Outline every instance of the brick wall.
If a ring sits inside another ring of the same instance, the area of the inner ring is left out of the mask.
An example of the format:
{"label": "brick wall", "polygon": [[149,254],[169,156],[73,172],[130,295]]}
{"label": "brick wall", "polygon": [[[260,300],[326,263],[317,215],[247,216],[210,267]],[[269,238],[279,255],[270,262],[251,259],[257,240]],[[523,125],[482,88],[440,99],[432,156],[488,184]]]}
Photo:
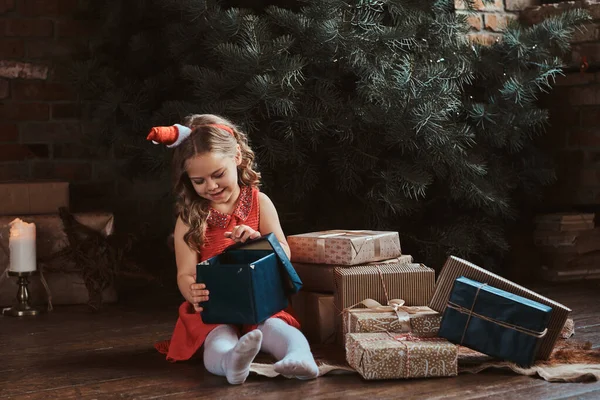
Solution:
{"label": "brick wall", "polygon": [[[527,23],[538,23],[548,16],[559,13],[568,8],[575,7],[586,8],[594,19],[580,31],[576,33],[572,41],[572,50],[565,59],[565,75],[557,78],[556,83],[551,93],[540,98],[541,105],[550,110],[550,124],[544,137],[543,143],[554,155],[558,163],[557,170],[558,182],[547,190],[545,202],[547,208],[553,210],[581,210],[600,211],[600,1],[571,1],[528,8],[522,14],[523,21]],[[580,66],[584,60],[588,62],[588,69],[582,72]]]}
{"label": "brick wall", "polygon": [[473,40],[483,44],[490,44],[500,39],[502,31],[510,21],[519,18],[520,12],[528,7],[540,4],[541,0],[495,0],[485,3],[481,0],[475,0],[474,5],[475,11],[467,11],[464,0],[455,0],[455,6],[457,13],[468,15],[467,19],[471,27],[471,32],[468,36]]}
{"label": "brick wall", "polygon": [[[540,252],[533,243],[533,219],[536,214],[545,212],[584,211],[600,213],[600,0],[574,1],[558,1],[550,5],[541,0],[496,0],[485,6],[481,0],[475,0],[475,10],[469,13],[461,0],[455,0],[456,12],[466,14],[471,27],[468,37],[483,44],[490,44],[502,39],[502,30],[511,19],[518,19],[527,24],[539,23],[548,16],[557,14],[574,7],[588,9],[594,21],[575,34],[572,42],[572,51],[565,56],[565,75],[558,78],[552,90],[539,98],[540,106],[549,110],[549,125],[544,135],[537,141],[557,162],[557,182],[547,189],[542,202],[533,209],[523,211],[520,221],[507,233],[511,249],[505,261],[503,273],[511,279],[526,284],[539,280]],[[585,57],[590,67],[581,73],[579,68]]]}
{"label": "brick wall", "polygon": [[[544,147],[553,155],[558,163],[557,170],[558,182],[548,189],[543,204],[545,210],[591,209],[600,208],[600,0],[561,1],[546,5],[542,0],[498,0],[485,4],[480,0],[476,0],[474,4],[475,10],[468,12],[463,0],[454,0],[457,13],[468,15],[468,20],[471,26],[470,38],[484,44],[490,44],[502,38],[502,31],[510,20],[517,18],[527,24],[539,23],[549,16],[557,14],[574,7],[588,9],[594,20],[575,33],[572,43],[572,51],[565,58],[565,75],[558,78],[552,91],[547,95],[540,96],[540,105],[550,111],[550,124],[540,143]],[[583,61],[587,61],[589,68],[581,73],[579,68]]]}
{"label": "brick wall", "polygon": [[[68,84],[68,74],[74,60],[88,50],[88,37],[94,26],[93,21],[81,19],[81,12],[86,4],[81,0],[0,0],[0,105],[0,181],[61,179],[71,182],[72,203],[75,209],[90,209],[104,204],[102,199],[111,196],[114,191],[114,178],[105,173],[113,162],[110,154],[94,153],[84,142],[86,128],[79,119],[85,109],[78,101],[77,95]],[[87,195],[97,196],[94,201],[84,200]]]}
{"label": "brick wall", "polygon": [[[89,34],[94,26],[89,20],[80,20],[79,13],[85,4],[83,0],[0,0],[0,85],[0,182],[27,179],[62,179],[71,182],[73,204],[76,209],[104,208],[117,192],[113,167],[117,164],[113,155],[102,152],[96,153],[82,143],[86,129],[79,118],[85,110],[68,84],[68,70],[75,58],[87,51]],[[554,91],[540,100],[551,112],[550,126],[545,140],[560,162],[559,181],[549,192],[547,205],[556,207],[578,205],[600,204],[600,31],[595,21],[575,37],[569,64],[576,69],[584,55],[591,65],[588,73],[571,72],[559,80]],[[468,15],[472,29],[469,37],[484,43],[491,43],[500,38],[502,29],[510,19],[519,18],[531,23],[538,22],[547,16],[573,6],[587,7],[595,18],[600,20],[600,6],[597,1],[564,2],[559,4],[539,6],[542,0],[496,0],[486,5],[480,0],[475,0],[476,12]],[[467,13],[463,1],[455,0],[457,13]],[[95,201],[83,200],[87,196],[94,196]]]}

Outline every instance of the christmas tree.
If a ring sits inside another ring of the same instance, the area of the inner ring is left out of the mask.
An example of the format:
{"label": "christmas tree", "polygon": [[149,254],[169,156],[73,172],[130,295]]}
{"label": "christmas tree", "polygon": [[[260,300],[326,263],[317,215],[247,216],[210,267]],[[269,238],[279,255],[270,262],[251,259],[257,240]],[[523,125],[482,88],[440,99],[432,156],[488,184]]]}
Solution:
{"label": "christmas tree", "polygon": [[562,70],[561,54],[566,51],[575,28],[589,17],[581,10],[572,10],[531,27],[510,25],[503,39],[490,47],[468,42],[466,16],[455,14],[453,1],[367,0],[324,0],[238,8],[236,3],[190,0],[102,1],[103,34],[93,48],[90,58],[76,67],[76,82],[82,94],[96,104],[94,118],[102,128],[96,135],[106,145],[128,151],[129,173],[158,181],[165,194],[169,192],[169,151],[144,141],[151,126],[180,122],[185,115],[193,113],[215,113],[231,119],[249,134],[263,177],[263,190],[274,200],[286,234],[333,228],[398,230],[405,249],[437,267],[448,254],[470,257],[489,267],[507,250],[506,229],[519,213],[519,207],[536,198],[540,188],[553,180],[552,165],[536,147],[533,138],[542,131],[549,115],[535,104],[537,95],[551,88],[552,78]]}

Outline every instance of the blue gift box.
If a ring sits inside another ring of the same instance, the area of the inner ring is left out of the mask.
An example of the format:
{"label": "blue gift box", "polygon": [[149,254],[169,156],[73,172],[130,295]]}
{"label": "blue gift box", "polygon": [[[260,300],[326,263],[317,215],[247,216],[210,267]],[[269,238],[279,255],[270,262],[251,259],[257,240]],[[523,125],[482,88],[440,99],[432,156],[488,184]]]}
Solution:
{"label": "blue gift box", "polygon": [[208,301],[201,303],[203,310],[201,314],[204,323],[244,324],[259,324],[274,314],[288,307],[288,296],[298,291],[302,285],[301,281],[275,235],[271,233],[260,238],[231,246],[222,253],[198,264],[196,282],[205,284],[210,293]]}
{"label": "blue gift box", "polygon": [[510,361],[522,366],[527,367],[533,364],[537,351],[546,332],[552,308],[537,302],[461,276],[456,279],[443,315],[440,329],[438,335],[454,343],[462,345],[490,356]]}

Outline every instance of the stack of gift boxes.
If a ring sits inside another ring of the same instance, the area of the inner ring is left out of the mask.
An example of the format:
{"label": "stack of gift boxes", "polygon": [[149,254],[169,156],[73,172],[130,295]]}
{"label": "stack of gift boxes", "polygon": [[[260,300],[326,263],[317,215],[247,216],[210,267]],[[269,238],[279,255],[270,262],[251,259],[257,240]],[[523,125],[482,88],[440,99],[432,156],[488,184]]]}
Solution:
{"label": "stack of gift boxes", "polygon": [[548,281],[567,281],[600,278],[600,229],[595,228],[595,213],[554,213],[541,215],[535,218],[534,242],[540,251],[541,259],[541,277]]}
{"label": "stack of gift boxes", "polygon": [[460,258],[449,256],[436,281],[434,270],[422,264],[413,262],[412,257],[402,254],[397,233],[366,231],[327,231],[288,236],[293,266],[303,282],[303,289],[293,297],[292,303],[308,339],[314,343],[337,342],[344,346],[348,363],[366,379],[388,379],[454,376],[458,369],[458,349],[461,345],[496,358],[511,361],[521,366],[530,366],[536,359],[548,359],[567,319],[570,309]]}
{"label": "stack of gift boxes", "polygon": [[[40,182],[10,182],[0,183],[0,306],[9,306],[14,303],[18,287],[15,279],[7,279],[5,271],[10,270],[10,248],[11,222],[19,219],[35,227],[34,245],[35,249],[33,269],[39,274],[30,281],[29,289],[32,303],[37,305],[51,301],[54,305],[67,304],[85,304],[88,300],[89,296],[81,274],[66,271],[77,270],[65,257],[55,257],[69,245],[59,213],[59,208],[70,208],[69,182],[39,181]],[[77,221],[88,228],[107,236],[113,233],[114,219],[113,214],[108,212],[85,212],[73,214]],[[103,292],[103,301],[108,303],[117,301],[117,294],[113,284]],[[43,287],[41,277],[47,282],[47,286]]]}
{"label": "stack of gift boxes", "polygon": [[[312,343],[326,343],[343,342],[344,323],[342,310],[363,307],[360,302],[368,298],[384,303],[402,293],[407,305],[424,305],[432,294],[434,283],[434,271],[420,264],[414,264],[411,255],[402,255],[398,233],[394,232],[332,230],[320,232],[288,236],[288,241],[292,254],[292,263],[303,284],[302,290],[292,297],[292,306],[298,317],[308,340]],[[420,283],[417,287],[408,276],[420,276]]]}

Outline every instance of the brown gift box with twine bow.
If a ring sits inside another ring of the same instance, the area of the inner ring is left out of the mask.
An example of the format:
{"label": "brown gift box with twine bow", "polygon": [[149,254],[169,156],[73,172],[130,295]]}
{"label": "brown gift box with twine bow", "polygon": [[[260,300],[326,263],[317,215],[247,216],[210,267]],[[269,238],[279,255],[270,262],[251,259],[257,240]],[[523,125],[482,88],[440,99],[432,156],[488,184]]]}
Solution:
{"label": "brown gift box with twine bow", "polygon": [[341,311],[347,308],[356,306],[365,299],[372,299],[382,304],[386,304],[392,299],[404,299],[406,306],[419,306],[426,305],[432,295],[435,283],[435,271],[422,264],[412,263],[404,264],[385,264],[351,267],[335,267],[334,272],[335,294],[335,302],[337,309]]}
{"label": "brown gift box with twine bow", "polygon": [[401,255],[399,236],[397,232],[362,230],[364,231],[340,230],[329,230],[288,236],[287,240],[292,254],[291,262],[321,264],[344,265],[355,265],[394,258]]}
{"label": "brown gift box with twine bow", "polygon": [[344,334],[351,333],[375,333],[379,332],[402,333],[411,332],[414,336],[423,337],[436,337],[439,330],[442,316],[437,312],[426,306],[404,306],[404,300],[394,299],[390,301],[388,306],[384,306],[372,299],[366,299],[360,303],[368,308],[364,309],[350,309],[344,310],[343,317],[343,324]]}
{"label": "brown gift box with twine bow", "polygon": [[[334,293],[335,306],[340,314],[347,309],[357,307],[365,299],[372,299],[382,304],[387,304],[392,299],[404,299],[406,306],[419,306],[426,305],[433,292],[435,281],[435,271],[421,264],[413,263],[403,264],[384,264],[347,267],[335,267],[334,272],[335,294]],[[342,318],[337,318],[336,323],[337,339],[339,344],[344,344],[343,337]]]}
{"label": "brown gift box with twine bow", "polygon": [[349,365],[357,371],[366,380],[389,379],[396,379],[457,376],[458,347],[442,338],[420,338],[407,334],[377,333],[349,333],[346,337],[346,359]]}

